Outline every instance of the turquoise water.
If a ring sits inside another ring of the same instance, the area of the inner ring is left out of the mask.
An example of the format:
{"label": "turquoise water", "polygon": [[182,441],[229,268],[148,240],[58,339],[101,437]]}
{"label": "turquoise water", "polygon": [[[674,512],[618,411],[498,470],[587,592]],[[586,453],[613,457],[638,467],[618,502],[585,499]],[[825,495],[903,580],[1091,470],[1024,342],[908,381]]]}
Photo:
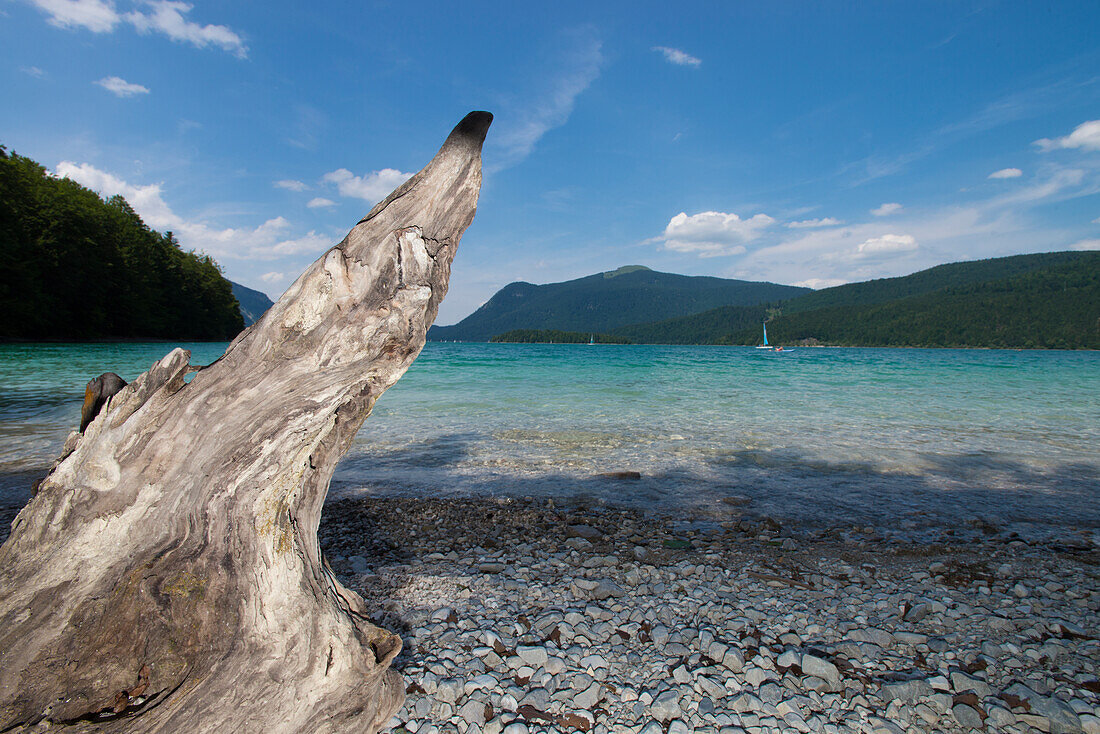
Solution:
{"label": "turquoise water", "polygon": [[[568,497],[596,503],[623,503],[688,514],[720,516],[738,502],[753,512],[796,522],[867,520],[875,524],[948,525],[976,518],[1001,523],[1100,528],[1100,352],[861,349],[799,349],[783,355],[737,347],[468,344],[430,343],[404,378],[380,400],[333,480],[335,492]],[[169,344],[114,344],[106,345],[0,345],[0,471],[13,475],[48,465],[77,420],[85,381],[106,370],[130,380],[170,349]],[[220,356],[225,344],[190,344],[195,364],[207,364]],[[596,475],[616,471],[640,471],[639,481],[610,480]]]}

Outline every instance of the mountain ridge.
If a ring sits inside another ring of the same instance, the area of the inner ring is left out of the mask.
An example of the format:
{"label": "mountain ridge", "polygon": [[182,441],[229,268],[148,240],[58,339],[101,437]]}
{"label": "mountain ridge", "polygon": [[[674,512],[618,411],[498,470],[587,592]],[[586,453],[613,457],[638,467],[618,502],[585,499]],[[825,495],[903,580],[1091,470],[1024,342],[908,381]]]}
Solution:
{"label": "mountain ridge", "polygon": [[895,346],[1041,348],[1100,348],[1100,252],[1067,251],[1013,256],[940,265],[905,276],[853,283],[824,289],[768,307],[725,307],[664,321],[636,324],[614,330],[613,334],[643,343],[760,344],[762,320],[768,319],[770,341],[777,344],[818,343],[843,346]]}
{"label": "mountain ridge", "polygon": [[652,270],[644,266],[630,265],[567,281],[538,285],[522,281],[510,283],[502,288],[474,313],[452,326],[433,326],[428,335],[429,340],[487,341],[493,336],[518,329],[550,329],[563,331],[607,333],[620,326],[691,314],[726,305],[752,305],[777,301],[810,292],[808,288],[764,282],[726,279],[709,276],[688,276]]}

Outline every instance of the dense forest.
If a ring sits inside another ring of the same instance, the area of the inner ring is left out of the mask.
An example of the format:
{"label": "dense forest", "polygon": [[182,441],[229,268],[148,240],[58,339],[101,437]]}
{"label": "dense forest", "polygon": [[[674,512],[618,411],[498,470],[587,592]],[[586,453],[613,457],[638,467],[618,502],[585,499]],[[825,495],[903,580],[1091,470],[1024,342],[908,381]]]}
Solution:
{"label": "dense forest", "polygon": [[96,193],[68,179],[51,177],[39,163],[0,147],[0,307],[6,317],[0,322],[0,339],[64,339],[145,338],[191,340],[223,340],[233,338],[244,326],[231,286],[211,257],[182,251],[170,231],[163,234],[149,229],[121,195],[102,200]]}
{"label": "dense forest", "polygon": [[615,329],[614,333],[643,343],[760,344],[762,321],[768,320],[769,341],[776,344],[823,344],[843,346],[1078,348],[1100,349],[1100,252],[1061,252],[993,259],[940,266],[908,276],[857,283],[826,289],[784,302],[757,307],[727,307],[676,319]]}
{"label": "dense forest", "polygon": [[[1100,349],[1100,253],[1082,253],[1075,260],[1007,278],[946,288],[929,293],[866,306],[838,306],[783,315],[768,323],[770,341],[789,344],[811,339],[830,344],[846,346],[914,346],[952,347],[963,346],[1075,349]],[[731,344],[758,344],[759,330],[743,330],[731,337]]]}
{"label": "dense forest", "polygon": [[523,329],[511,331],[491,337],[490,342],[517,343],[578,343],[587,344],[591,342],[599,344],[628,344],[632,342],[625,337],[605,334],[595,334],[550,330]]}
{"label": "dense forest", "polygon": [[665,344],[708,344],[733,343],[734,335],[746,330],[755,329],[758,341],[761,334],[761,325],[768,315],[777,311],[775,303],[758,306],[727,306],[697,314],[645,324],[633,325],[616,329],[614,333],[638,343]]}
{"label": "dense forest", "polygon": [[746,306],[792,298],[812,291],[802,287],[702,276],[689,276],[658,272],[642,266],[626,266],[616,270],[600,273],[569,281],[539,285],[523,282],[511,283],[500,290],[479,309],[456,325],[431,328],[428,337],[432,340],[486,341],[495,335],[518,329],[531,329],[607,333],[627,325],[683,316],[722,306]]}

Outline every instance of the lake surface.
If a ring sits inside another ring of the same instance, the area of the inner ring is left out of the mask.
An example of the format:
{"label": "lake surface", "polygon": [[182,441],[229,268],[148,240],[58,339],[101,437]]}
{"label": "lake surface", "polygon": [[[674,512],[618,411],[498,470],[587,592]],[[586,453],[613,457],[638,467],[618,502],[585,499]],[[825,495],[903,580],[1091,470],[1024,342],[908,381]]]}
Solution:
{"label": "lake surface", "polygon": [[[738,510],[805,524],[860,523],[911,529],[987,523],[1034,533],[1077,527],[1095,535],[1100,525],[1100,352],[862,349],[800,349],[782,355],[741,347],[473,344],[430,343],[403,379],[380,400],[334,477],[334,493],[528,496],[631,505],[693,517],[723,518]],[[85,382],[108,369],[132,380],[174,345],[162,344],[0,345],[0,469],[11,492],[52,460],[69,432],[76,426]],[[226,344],[189,344],[195,365],[215,361]],[[641,480],[616,480],[597,475],[617,471],[640,471]]]}

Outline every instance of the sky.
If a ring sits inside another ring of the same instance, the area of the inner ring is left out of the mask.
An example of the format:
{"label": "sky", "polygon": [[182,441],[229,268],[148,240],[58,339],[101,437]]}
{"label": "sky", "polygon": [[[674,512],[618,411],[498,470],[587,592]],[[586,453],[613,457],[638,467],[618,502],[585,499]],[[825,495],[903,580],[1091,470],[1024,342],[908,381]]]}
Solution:
{"label": "sky", "polygon": [[308,265],[344,236],[374,204],[429,161],[452,127],[470,110],[487,109],[496,115],[484,149],[484,178],[477,216],[461,242],[438,324],[457,323],[510,281],[556,282],[638,263],[661,271],[820,286],[912,273],[935,264],[1031,252],[1100,248],[1100,2],[746,2],[346,2],[318,3],[151,0],[0,0],[0,144],[105,195],[123,194],[151,228],[173,231],[184,248],[213,255],[228,278],[278,298]]}

